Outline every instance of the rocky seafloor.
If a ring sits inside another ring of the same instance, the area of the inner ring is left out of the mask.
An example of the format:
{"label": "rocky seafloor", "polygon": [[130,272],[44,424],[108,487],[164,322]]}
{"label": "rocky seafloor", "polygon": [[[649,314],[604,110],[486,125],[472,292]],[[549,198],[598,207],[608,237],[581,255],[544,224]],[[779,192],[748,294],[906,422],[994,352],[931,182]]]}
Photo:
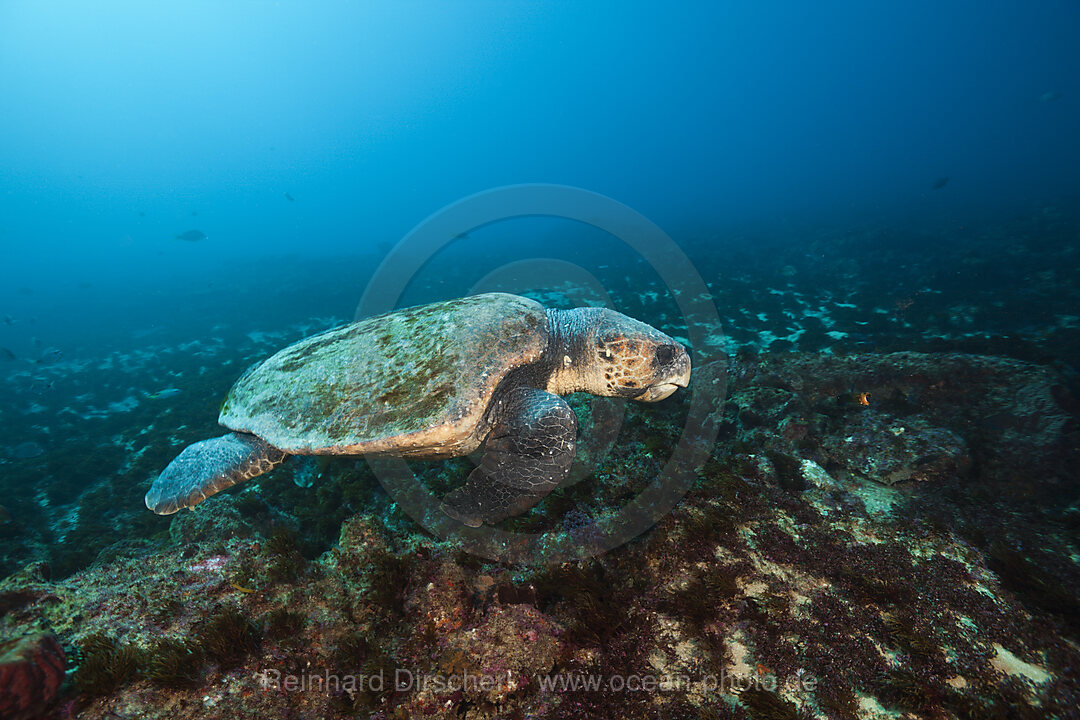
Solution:
{"label": "rocky seafloor", "polygon": [[[319,485],[303,491],[285,471],[175,516],[164,536],[112,555],[55,582],[44,564],[31,564],[0,583],[3,637],[4,716],[61,718],[678,718],[1076,718],[1080,701],[1080,573],[1076,544],[1080,513],[1074,501],[1080,450],[1077,402],[1067,377],[1048,367],[983,355],[910,353],[830,355],[796,353],[743,355],[697,370],[696,382],[727,389],[713,398],[707,425],[718,434],[684,499],[652,528],[627,544],[585,560],[506,566],[466,553],[458,541],[425,535],[382,491],[367,465],[338,460],[322,465]],[[673,453],[690,400],[685,394],[656,407],[628,406],[620,437],[590,478],[559,491],[507,528],[521,533],[560,529],[586,544],[609,510],[646,489]],[[341,522],[339,541],[315,555],[296,531],[298,510]],[[454,463],[416,466],[435,490],[465,470]],[[55,672],[59,647],[70,670],[66,679]],[[588,430],[592,410],[578,403]]]}
{"label": "rocky seafloor", "polygon": [[[920,233],[882,230],[828,231],[768,242],[748,238],[686,245],[719,310],[721,327],[683,327],[668,290],[641,267],[592,259],[618,308],[678,337],[697,336],[691,387],[654,406],[572,397],[582,440],[572,479],[529,513],[500,525],[519,563],[493,562],[468,538],[434,532],[358,458],[300,459],[168,519],[144,511],[141,498],[151,480],[184,445],[220,433],[214,422],[220,397],[246,365],[297,339],[343,321],[356,305],[356,265],[295,264],[228,281],[241,308],[221,308],[220,283],[183,297],[172,325],[118,316],[62,346],[47,337],[36,350],[28,334],[47,331],[21,315],[0,329],[3,346],[14,349],[0,383],[0,718],[1067,718],[1080,717],[1080,378],[1080,219],[1054,207],[1011,223]],[[464,480],[472,460],[409,464],[437,498]],[[445,262],[427,287],[432,298],[462,295],[486,268]],[[604,540],[624,528],[630,506],[642,530],[603,553]],[[650,502],[674,501],[674,509],[649,519]],[[565,306],[565,292],[538,295],[546,304]]]}

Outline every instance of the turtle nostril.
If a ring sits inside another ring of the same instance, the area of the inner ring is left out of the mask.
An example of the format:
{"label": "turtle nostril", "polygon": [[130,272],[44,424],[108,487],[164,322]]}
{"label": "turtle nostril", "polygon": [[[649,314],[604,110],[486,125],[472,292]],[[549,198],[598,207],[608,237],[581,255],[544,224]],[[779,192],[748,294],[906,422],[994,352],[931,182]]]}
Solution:
{"label": "turtle nostril", "polygon": [[674,359],[676,355],[676,350],[674,346],[670,345],[661,345],[656,352],[656,357],[659,364],[664,365],[670,364]]}

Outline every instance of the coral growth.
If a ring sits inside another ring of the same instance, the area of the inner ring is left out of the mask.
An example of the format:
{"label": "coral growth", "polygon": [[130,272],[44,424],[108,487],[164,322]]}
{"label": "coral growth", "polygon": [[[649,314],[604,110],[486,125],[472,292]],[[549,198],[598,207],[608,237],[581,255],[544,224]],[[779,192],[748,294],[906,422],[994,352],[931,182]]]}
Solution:
{"label": "coral growth", "polygon": [[66,664],[65,655],[54,634],[46,632],[33,634],[0,642],[0,716],[9,720],[32,720],[43,715],[55,697],[63,681]]}

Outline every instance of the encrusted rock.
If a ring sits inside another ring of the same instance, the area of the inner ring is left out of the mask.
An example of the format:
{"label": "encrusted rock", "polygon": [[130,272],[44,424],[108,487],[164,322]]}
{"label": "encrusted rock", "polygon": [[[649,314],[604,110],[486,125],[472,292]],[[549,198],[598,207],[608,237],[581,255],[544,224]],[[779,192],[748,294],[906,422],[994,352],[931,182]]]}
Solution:
{"label": "encrusted rock", "polygon": [[65,655],[55,636],[49,631],[10,640],[0,643],[0,716],[8,720],[29,720],[40,716],[53,700],[64,678],[66,663]]}
{"label": "encrusted rock", "polygon": [[888,485],[909,480],[922,481],[964,476],[973,463],[978,464],[982,477],[1007,477],[1020,471],[1053,477],[1080,460],[1080,432],[1066,407],[1069,395],[1063,379],[1055,370],[1010,359],[958,354],[931,355],[905,352],[882,355],[839,356],[795,353],[742,359],[733,369],[733,389],[727,415],[737,424],[738,439],[745,447],[764,451],[773,459],[778,453],[831,465]]}
{"label": "encrusted rock", "polygon": [[465,697],[497,705],[506,702],[509,697],[522,694],[537,678],[551,672],[561,647],[556,635],[562,628],[530,604],[499,605],[494,603],[478,626],[451,634],[439,662],[439,672],[466,681],[463,690]]}
{"label": "encrusted rock", "polygon": [[831,435],[824,440],[823,448],[829,458],[851,472],[887,485],[905,481],[930,481],[965,475],[971,463],[966,444],[960,436],[944,428],[931,427],[921,421],[900,421],[872,411],[867,411],[859,415],[843,427],[843,433]]}
{"label": "encrusted rock", "polygon": [[169,529],[170,535],[174,542],[183,545],[211,540],[222,541],[232,537],[249,537],[252,533],[252,529],[245,521],[234,505],[220,502],[211,510],[200,509],[178,513],[171,522]]}

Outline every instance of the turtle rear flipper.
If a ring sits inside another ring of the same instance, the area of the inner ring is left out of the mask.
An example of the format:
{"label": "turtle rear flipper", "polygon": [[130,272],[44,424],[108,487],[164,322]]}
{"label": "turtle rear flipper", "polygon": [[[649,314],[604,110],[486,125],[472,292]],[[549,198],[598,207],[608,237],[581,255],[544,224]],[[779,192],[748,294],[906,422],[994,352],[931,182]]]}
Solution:
{"label": "turtle rear flipper", "polygon": [[577,422],[573,411],[560,397],[536,388],[518,387],[496,401],[494,423],[485,443],[485,453],[479,466],[472,471],[464,485],[446,496],[443,508],[448,515],[471,527],[478,527],[485,522],[491,524],[521,513],[535,505],[556,487],[569,472],[575,455]]}
{"label": "turtle rear flipper", "polygon": [[165,515],[174,513],[185,507],[192,507],[214,494],[233,485],[269,471],[284,461],[287,455],[256,436],[246,433],[230,433],[223,436],[198,442],[189,446],[167,466],[154,482],[145,497],[146,507],[158,514]]}

